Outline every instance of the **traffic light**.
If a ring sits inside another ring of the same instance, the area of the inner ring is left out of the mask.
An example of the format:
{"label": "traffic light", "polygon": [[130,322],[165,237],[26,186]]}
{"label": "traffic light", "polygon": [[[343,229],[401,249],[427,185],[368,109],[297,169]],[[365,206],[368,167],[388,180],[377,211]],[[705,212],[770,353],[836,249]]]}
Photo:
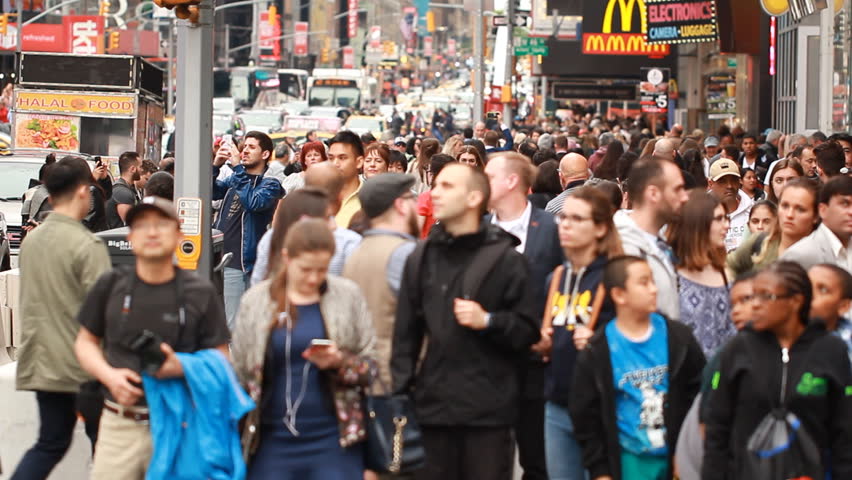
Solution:
{"label": "traffic light", "polygon": [[274,26],[277,22],[277,7],[274,5],[270,5],[268,8],[268,22],[269,24]]}
{"label": "traffic light", "polygon": [[320,59],[322,63],[328,63],[330,60],[330,49],[328,48],[322,48],[321,51],[321,59]]}
{"label": "traffic light", "polygon": [[426,15],[426,21],[427,31],[431,33],[435,32],[436,28],[435,27],[435,15],[433,11],[429,10]]}
{"label": "traffic light", "polygon": [[108,50],[113,51],[117,50],[119,47],[120,37],[120,33],[117,31],[113,31],[109,33],[109,39]]}
{"label": "traffic light", "polygon": [[102,0],[100,3],[99,10],[99,14],[100,16],[104,16],[108,15],[111,4],[112,3],[108,0]]}
{"label": "traffic light", "polygon": [[9,22],[8,14],[2,14],[4,15],[0,15],[0,35],[5,35],[7,34],[8,26],[8,20]]}
{"label": "traffic light", "polygon": [[201,0],[154,0],[155,4],[162,8],[170,9],[174,9],[176,17],[180,19],[187,19],[194,23],[198,23],[198,6],[201,2]]}

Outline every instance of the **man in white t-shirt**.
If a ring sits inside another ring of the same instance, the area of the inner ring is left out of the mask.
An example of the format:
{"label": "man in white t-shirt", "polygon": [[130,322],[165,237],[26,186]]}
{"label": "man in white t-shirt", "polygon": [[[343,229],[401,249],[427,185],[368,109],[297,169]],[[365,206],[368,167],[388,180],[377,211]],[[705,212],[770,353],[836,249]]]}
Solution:
{"label": "man in white t-shirt", "polygon": [[740,169],[736,162],[729,159],[720,159],[711,165],[709,179],[709,191],[725,205],[730,221],[730,227],[725,238],[726,250],[729,252],[735,249],[742,243],[748,230],[748,218],[754,201],[741,190],[742,183]]}

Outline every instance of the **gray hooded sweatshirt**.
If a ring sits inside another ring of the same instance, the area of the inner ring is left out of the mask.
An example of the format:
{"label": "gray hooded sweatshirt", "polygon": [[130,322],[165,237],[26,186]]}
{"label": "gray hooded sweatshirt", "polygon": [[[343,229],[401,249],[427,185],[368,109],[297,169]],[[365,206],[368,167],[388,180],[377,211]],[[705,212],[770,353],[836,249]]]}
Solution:
{"label": "gray hooded sweatshirt", "polygon": [[652,271],[655,283],[658,289],[657,299],[658,311],[672,320],[679,320],[679,298],[677,274],[675,267],[665,253],[650,240],[649,235],[639,227],[626,211],[620,210],[614,216],[614,222],[621,238],[625,254],[632,255],[646,259]]}

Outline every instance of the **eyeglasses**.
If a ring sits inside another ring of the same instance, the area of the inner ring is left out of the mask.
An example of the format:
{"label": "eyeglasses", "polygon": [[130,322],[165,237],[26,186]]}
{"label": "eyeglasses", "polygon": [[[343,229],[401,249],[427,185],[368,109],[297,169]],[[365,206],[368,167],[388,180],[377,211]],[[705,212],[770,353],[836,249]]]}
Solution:
{"label": "eyeglasses", "polygon": [[554,222],[559,225],[567,221],[572,224],[576,224],[592,220],[592,217],[585,217],[575,214],[568,215],[561,213],[556,214],[554,218]]}
{"label": "eyeglasses", "polygon": [[795,295],[789,293],[785,294],[763,293],[755,293],[752,297],[753,300],[757,300],[767,302],[780,300],[785,299],[791,298]]}

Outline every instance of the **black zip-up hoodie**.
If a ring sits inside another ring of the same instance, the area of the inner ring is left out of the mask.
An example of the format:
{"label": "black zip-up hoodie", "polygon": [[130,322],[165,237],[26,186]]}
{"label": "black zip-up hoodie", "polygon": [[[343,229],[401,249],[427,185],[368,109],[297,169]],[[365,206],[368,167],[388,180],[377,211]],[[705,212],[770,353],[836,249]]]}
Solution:
{"label": "black zip-up hoodie", "polygon": [[[575,437],[582,448],[584,465],[592,478],[609,475],[615,480],[621,480],[621,450],[616,415],[616,402],[610,350],[605,329],[599,331],[592,339],[588,347],[580,353],[575,371],[569,408],[575,431]],[[669,387],[664,399],[664,420],[666,428],[666,444],[668,448],[670,470],[680,428],[700,388],[702,371],[705,364],[705,357],[690,328],[679,322],[666,319],[669,360]],[[672,478],[671,470],[665,478]]]}
{"label": "black zip-up hoodie", "polygon": [[[540,308],[535,302],[526,259],[513,249],[518,240],[495,225],[484,223],[476,233],[455,237],[448,235],[441,224],[434,226],[421,256],[416,249],[407,261],[399,296],[391,360],[391,368],[395,393],[412,395],[418,423],[431,426],[511,426],[516,419],[520,391],[518,378],[519,366],[526,362],[530,348],[540,337],[537,318]],[[471,295],[491,316],[489,328],[478,331],[461,326],[455,318],[453,307],[454,299],[463,297],[462,281],[478,249],[496,243],[503,244],[502,253],[490,273]],[[424,338],[428,339],[425,355],[418,369],[418,363]]]}
{"label": "black zip-up hoodie", "polygon": [[[743,478],[738,472],[748,439],[761,421],[780,401],[782,379],[783,355],[781,347],[772,333],[754,331],[750,327],[738,333],[720,353],[718,370],[714,374],[713,386],[702,416],[706,426],[705,448],[702,475],[703,480],[731,480]],[[845,345],[841,340],[828,333],[821,322],[813,321],[788,351],[786,407],[799,418],[807,431],[823,452],[830,452],[833,479],[852,479],[852,375]]]}
{"label": "black zip-up hoodie", "polygon": [[[590,319],[598,290],[603,278],[603,273],[608,261],[606,256],[599,256],[582,271],[574,271],[569,262],[565,262],[563,277],[559,282],[559,294],[552,303],[563,304],[568,309],[576,302],[575,310],[578,325]],[[552,346],[550,361],[548,365],[545,386],[545,399],[567,408],[571,393],[571,385],[578,353],[573,340],[574,329],[568,329],[568,322],[562,325],[553,325]],[[614,307],[607,297],[602,305],[596,326],[598,330],[603,328],[615,315]],[[565,273],[570,274],[569,285],[565,285]],[[560,314],[568,314],[561,309],[554,316],[554,322]],[[549,288],[553,272],[545,283]],[[555,305],[549,304],[544,307],[550,310]]]}

